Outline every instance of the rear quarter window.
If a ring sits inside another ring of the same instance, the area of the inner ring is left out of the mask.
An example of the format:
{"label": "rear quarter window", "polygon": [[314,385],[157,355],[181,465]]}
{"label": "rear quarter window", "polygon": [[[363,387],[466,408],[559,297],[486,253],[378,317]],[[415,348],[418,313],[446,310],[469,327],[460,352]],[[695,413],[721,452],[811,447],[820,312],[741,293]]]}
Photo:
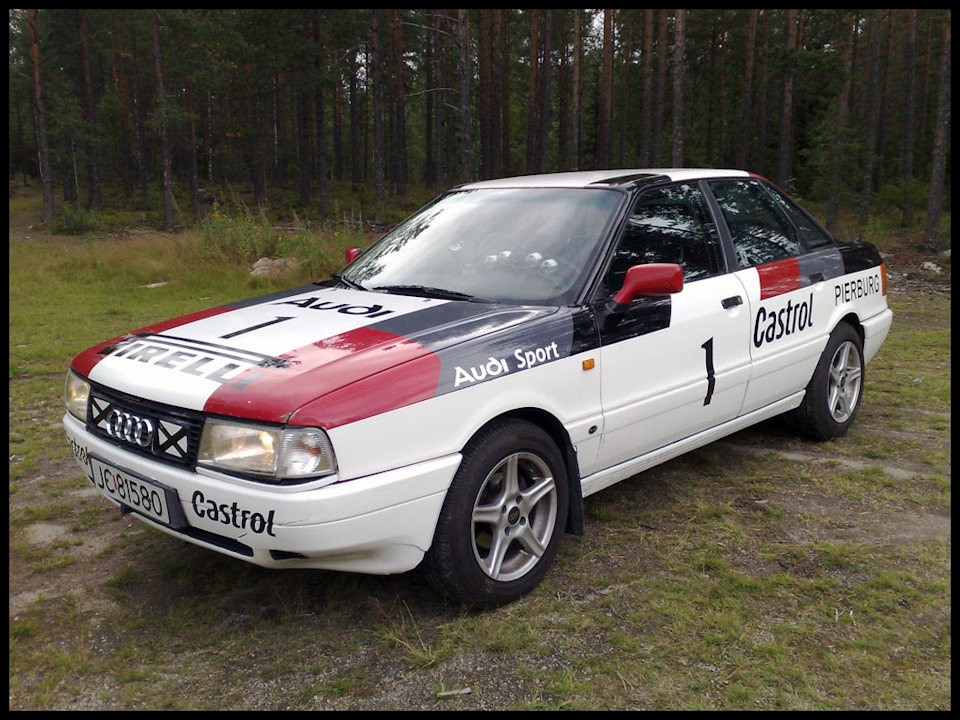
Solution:
{"label": "rear quarter window", "polygon": [[753,267],[800,255],[805,251],[795,230],[780,207],[756,180],[719,180],[708,183],[720,207],[731,235],[739,268]]}

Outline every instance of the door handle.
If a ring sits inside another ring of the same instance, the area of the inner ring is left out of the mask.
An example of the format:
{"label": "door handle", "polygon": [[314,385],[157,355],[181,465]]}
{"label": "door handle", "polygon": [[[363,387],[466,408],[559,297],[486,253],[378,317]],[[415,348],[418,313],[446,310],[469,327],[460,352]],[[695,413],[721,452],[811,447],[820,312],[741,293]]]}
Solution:
{"label": "door handle", "polygon": [[721,301],[724,309],[729,309],[743,304],[743,300],[740,295],[736,295],[724,299]]}
{"label": "door handle", "polygon": [[809,280],[813,283],[823,282],[824,276],[822,272],[815,272],[809,276]]}

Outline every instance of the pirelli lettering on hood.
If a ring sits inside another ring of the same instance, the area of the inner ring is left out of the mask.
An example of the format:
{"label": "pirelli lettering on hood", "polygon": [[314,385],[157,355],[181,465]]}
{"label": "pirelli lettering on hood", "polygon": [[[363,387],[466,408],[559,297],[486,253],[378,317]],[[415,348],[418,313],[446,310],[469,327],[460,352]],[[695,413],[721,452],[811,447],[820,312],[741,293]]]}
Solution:
{"label": "pirelli lettering on hood", "polygon": [[226,383],[233,379],[240,373],[264,361],[264,356],[252,356],[237,352],[229,352],[182,339],[159,336],[139,336],[120,344],[112,354],[112,358],[122,358],[128,361],[146,364],[165,369],[174,370],[195,377],[222,384]]}

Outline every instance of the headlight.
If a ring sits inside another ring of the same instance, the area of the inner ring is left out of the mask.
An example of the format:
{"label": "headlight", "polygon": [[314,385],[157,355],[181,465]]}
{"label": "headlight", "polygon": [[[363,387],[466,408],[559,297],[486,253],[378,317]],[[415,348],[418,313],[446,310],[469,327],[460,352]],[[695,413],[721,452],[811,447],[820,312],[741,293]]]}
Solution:
{"label": "headlight", "polygon": [[212,419],[205,421],[198,453],[198,464],[231,472],[259,475],[279,481],[305,479],[329,475],[336,472],[336,462],[330,441],[322,429],[314,428],[283,428]]}
{"label": "headlight", "polygon": [[73,371],[67,370],[65,386],[65,401],[66,407],[69,413],[85,423],[87,412],[87,405],[90,386],[88,382],[77,375]]}

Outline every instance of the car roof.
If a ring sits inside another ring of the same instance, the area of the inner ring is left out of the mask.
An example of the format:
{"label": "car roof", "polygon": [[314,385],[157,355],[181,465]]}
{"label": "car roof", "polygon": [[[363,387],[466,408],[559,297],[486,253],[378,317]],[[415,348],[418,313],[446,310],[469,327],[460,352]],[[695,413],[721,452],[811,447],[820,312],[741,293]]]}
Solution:
{"label": "car roof", "polygon": [[652,169],[616,169],[566,172],[509,177],[469,183],[457,187],[460,189],[514,188],[529,187],[584,187],[601,185],[614,186],[621,186],[640,182],[657,180],[666,181],[688,181],[708,178],[729,177],[748,177],[752,174],[742,170],[694,168],[654,168]]}

